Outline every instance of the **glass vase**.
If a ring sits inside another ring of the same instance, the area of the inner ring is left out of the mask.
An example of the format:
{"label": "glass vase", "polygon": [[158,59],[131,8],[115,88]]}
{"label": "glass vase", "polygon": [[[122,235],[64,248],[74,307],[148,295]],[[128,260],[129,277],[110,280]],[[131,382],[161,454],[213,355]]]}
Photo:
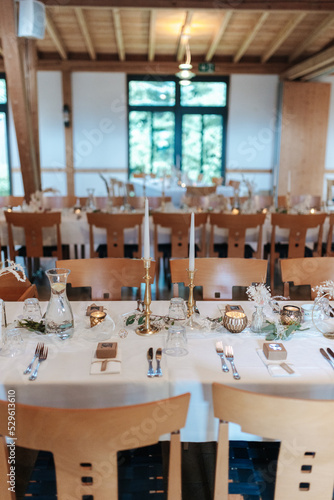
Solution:
{"label": "glass vase", "polygon": [[263,306],[257,305],[256,304],[255,309],[255,310],[252,316],[252,319],[250,327],[251,331],[255,333],[261,333],[262,329],[265,325],[266,318],[264,313],[263,310]]}
{"label": "glass vase", "polygon": [[70,270],[61,268],[57,269],[51,269],[45,272],[50,282],[51,290],[51,296],[47,308],[45,316],[45,331],[47,334],[51,333],[56,334],[59,338],[63,340],[69,337],[73,334],[74,323],[72,310],[67,296],[66,289],[67,280]]}

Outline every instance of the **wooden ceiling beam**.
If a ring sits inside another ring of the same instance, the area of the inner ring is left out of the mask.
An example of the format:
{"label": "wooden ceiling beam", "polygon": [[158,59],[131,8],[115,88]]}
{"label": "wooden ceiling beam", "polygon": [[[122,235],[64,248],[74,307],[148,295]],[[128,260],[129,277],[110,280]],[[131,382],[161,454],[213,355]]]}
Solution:
{"label": "wooden ceiling beam", "polygon": [[25,83],[24,73],[20,48],[16,34],[16,21],[13,0],[1,0],[0,5],[0,25],[2,36],[3,51],[6,76],[16,134],[23,182],[26,200],[29,201],[31,194],[41,188],[41,181],[37,164],[31,116]]}
{"label": "wooden ceiling beam", "polygon": [[226,30],[230,20],[232,16],[232,11],[228,10],[224,13],[224,14],[222,19],[218,30],[214,36],[210,46],[207,53],[205,57],[205,61],[209,62],[212,58],[213,57],[220,42]]}
{"label": "wooden ceiling beam", "polygon": [[46,10],[46,28],[56,48],[62,59],[66,60],[67,58],[67,54],[66,49],[64,44],[53,20],[47,8]]}
{"label": "wooden ceiling beam", "polygon": [[294,80],[304,76],[327,66],[328,66],[334,62],[334,47],[330,47],[330,48],[323,51],[316,55],[311,57],[300,63],[295,65],[280,75],[282,79]]}
{"label": "wooden ceiling beam", "polygon": [[[109,7],[130,8],[144,8],[151,9],[155,8],[168,9],[200,9],[204,10],[213,9],[231,9],[231,3],[234,10],[258,10],[260,11],[265,9],[271,11],[285,10],[296,11],[324,11],[322,12],[334,11],[334,0],[284,0],[269,0],[264,2],[260,0],[245,0],[234,2],[228,0],[217,2],[217,0],[117,0],[67,0],[64,4],[68,7],[89,7],[93,8],[100,7],[111,8]],[[39,0],[48,6],[55,6],[59,7],[60,3],[59,0]]]}
{"label": "wooden ceiling beam", "polygon": [[153,9],[150,12],[149,30],[148,51],[148,61],[153,61],[155,56],[155,47],[156,27],[156,11],[157,10]]}
{"label": "wooden ceiling beam", "polygon": [[96,53],[93,44],[92,40],[87,23],[84,12],[81,8],[77,8],[76,7],[75,12],[81,32],[83,36],[87,49],[88,52],[92,60],[96,60]]}
{"label": "wooden ceiling beam", "polygon": [[121,22],[119,9],[112,9],[113,20],[114,24],[116,41],[119,60],[122,61],[126,60],[125,59],[125,49],[123,40],[123,36]]}
{"label": "wooden ceiling beam", "polygon": [[184,55],[187,37],[189,38],[190,36],[191,25],[192,19],[194,12],[193,10],[190,10],[186,12],[185,20],[180,33],[177,51],[177,56],[176,58],[178,62],[182,61]]}
{"label": "wooden ceiling beam", "polygon": [[331,64],[316,71],[312,72],[301,78],[302,81],[311,81],[320,77],[320,76],[324,76],[329,75],[334,73],[334,63]]}
{"label": "wooden ceiling beam", "polygon": [[245,53],[256,35],[265,21],[269,15],[269,13],[267,12],[263,12],[260,16],[258,20],[253,28],[244,40],[234,57],[234,63],[238,62]]}
{"label": "wooden ceiling beam", "polygon": [[289,62],[293,62],[298,56],[304,52],[307,47],[309,47],[312,42],[317,38],[333,24],[334,20],[334,14],[326,17],[309,36],[305,38],[301,44],[296,48],[290,56]]}
{"label": "wooden ceiling beam", "polygon": [[262,63],[266,62],[275,52],[292,32],[295,28],[302,20],[306,15],[305,11],[304,13],[299,13],[294,16],[290,20],[281,30],[263,55],[261,59]]}

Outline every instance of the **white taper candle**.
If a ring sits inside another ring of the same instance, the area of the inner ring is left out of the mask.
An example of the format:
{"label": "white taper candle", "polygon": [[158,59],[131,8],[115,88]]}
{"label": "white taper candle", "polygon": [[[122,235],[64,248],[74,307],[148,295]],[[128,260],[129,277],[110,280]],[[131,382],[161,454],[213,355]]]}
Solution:
{"label": "white taper candle", "polygon": [[144,228],[144,259],[147,259],[146,260],[150,258],[150,235],[149,230],[150,232],[149,223],[149,211],[148,198],[146,198],[145,201],[145,207]]}
{"label": "white taper candle", "polygon": [[290,193],[291,193],[291,170],[288,171],[287,186],[287,192]]}
{"label": "white taper candle", "polygon": [[190,236],[189,249],[189,269],[190,271],[194,271],[195,267],[195,229],[194,218],[194,214],[192,211],[191,216]]}

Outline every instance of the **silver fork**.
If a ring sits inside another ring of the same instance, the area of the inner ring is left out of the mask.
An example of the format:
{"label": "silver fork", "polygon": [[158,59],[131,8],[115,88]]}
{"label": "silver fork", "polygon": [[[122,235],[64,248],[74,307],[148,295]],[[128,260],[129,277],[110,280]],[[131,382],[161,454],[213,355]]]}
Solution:
{"label": "silver fork", "polygon": [[42,361],[45,361],[47,358],[48,353],[48,349],[47,347],[43,347],[40,352],[39,355],[38,359],[38,363],[33,373],[30,375],[29,380],[33,381],[36,380],[39,367]]}
{"label": "silver fork", "polygon": [[29,374],[31,371],[34,363],[36,359],[39,355],[40,351],[43,349],[44,345],[43,343],[38,343],[36,347],[34,356],[32,360],[25,370],[24,370],[23,374]]}
{"label": "silver fork", "polygon": [[233,350],[232,346],[226,346],[225,351],[225,355],[226,359],[230,362],[232,368],[233,374],[233,378],[237,380],[238,380],[241,378],[235,366],[234,361],[234,357]]}
{"label": "silver fork", "polygon": [[225,372],[229,372],[229,369],[226,363],[224,354],[223,345],[222,341],[217,341],[216,344],[216,351],[219,356],[220,356],[221,360],[222,370]]}

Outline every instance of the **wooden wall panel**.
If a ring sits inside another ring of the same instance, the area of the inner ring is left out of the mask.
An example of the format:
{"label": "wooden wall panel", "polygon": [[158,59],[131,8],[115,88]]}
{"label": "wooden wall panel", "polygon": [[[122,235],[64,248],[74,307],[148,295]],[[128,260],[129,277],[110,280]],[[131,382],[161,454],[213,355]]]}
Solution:
{"label": "wooden wall panel", "polygon": [[330,98],[330,84],[317,82],[284,82],[283,90],[280,159],[278,193],[284,195],[287,191],[287,181],[289,169],[291,173],[291,193],[296,195],[305,194],[318,195],[322,197],[328,122]]}

